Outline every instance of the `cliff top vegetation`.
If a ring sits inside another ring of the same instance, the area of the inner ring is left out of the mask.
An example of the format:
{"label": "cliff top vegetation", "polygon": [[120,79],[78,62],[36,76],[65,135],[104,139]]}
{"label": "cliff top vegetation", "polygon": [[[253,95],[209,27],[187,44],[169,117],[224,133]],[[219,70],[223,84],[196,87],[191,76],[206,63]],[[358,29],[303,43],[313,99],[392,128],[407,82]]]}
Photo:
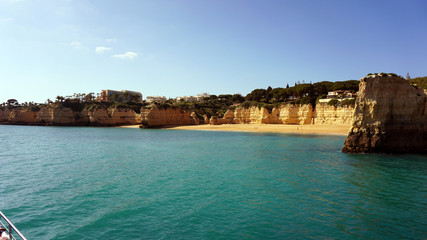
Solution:
{"label": "cliff top vegetation", "polygon": [[328,92],[338,90],[346,90],[354,93],[358,91],[359,85],[359,81],[355,80],[349,80],[347,81],[339,81],[335,82],[325,81],[314,83],[297,83],[292,87],[287,86],[286,88],[273,88],[269,87],[266,89],[255,89],[245,97],[246,102],[243,105],[243,107],[258,106],[270,108],[282,104],[311,104],[315,106],[318,99],[327,97]]}
{"label": "cliff top vegetation", "polygon": [[[152,103],[127,101],[129,102],[120,102],[114,101],[108,102],[104,102],[96,100],[99,94],[91,93],[76,93],[71,96],[57,96],[54,102],[48,98],[45,103],[41,103],[27,102],[19,104],[16,99],[10,99],[1,105],[1,109],[23,108],[33,111],[37,111],[44,107],[66,107],[70,108],[74,111],[81,111],[85,110],[92,111],[98,109],[125,108],[131,109],[140,114],[141,108],[150,108],[154,107],[163,109],[172,108],[178,108],[193,111],[201,118],[204,114],[209,117],[214,116],[222,117],[228,109],[238,107],[236,106],[247,108],[255,106],[260,108],[263,107],[272,110],[273,108],[283,104],[312,104],[314,108],[319,98],[326,98],[328,92],[339,90],[344,90],[352,92],[357,92],[359,87],[359,80],[336,81],[335,82],[325,81],[314,83],[297,82],[294,86],[290,86],[274,88],[269,87],[265,89],[255,89],[245,96],[238,94],[229,94],[213,95],[203,98],[203,100],[196,102],[177,101],[172,98],[164,102],[158,102]],[[410,84],[417,86],[419,88],[427,89],[427,76],[409,79]],[[354,98],[353,100],[337,101],[331,101],[328,105],[341,106],[354,105]],[[377,73],[374,75],[397,75],[388,73]],[[368,76],[374,76],[371,72]]]}
{"label": "cliff top vegetation", "polygon": [[411,79],[410,77],[409,82],[410,84],[422,89],[427,89],[427,76],[423,77],[419,77]]}

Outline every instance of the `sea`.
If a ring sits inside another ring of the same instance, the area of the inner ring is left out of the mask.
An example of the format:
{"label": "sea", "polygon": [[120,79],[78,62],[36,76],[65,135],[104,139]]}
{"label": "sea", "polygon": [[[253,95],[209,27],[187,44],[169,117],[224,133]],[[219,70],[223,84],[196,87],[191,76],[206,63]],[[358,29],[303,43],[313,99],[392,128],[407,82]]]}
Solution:
{"label": "sea", "polygon": [[0,209],[28,239],[259,239],[427,239],[427,155],[345,154],[341,152],[345,136],[298,135],[290,134],[143,129],[87,127],[0,126]]}

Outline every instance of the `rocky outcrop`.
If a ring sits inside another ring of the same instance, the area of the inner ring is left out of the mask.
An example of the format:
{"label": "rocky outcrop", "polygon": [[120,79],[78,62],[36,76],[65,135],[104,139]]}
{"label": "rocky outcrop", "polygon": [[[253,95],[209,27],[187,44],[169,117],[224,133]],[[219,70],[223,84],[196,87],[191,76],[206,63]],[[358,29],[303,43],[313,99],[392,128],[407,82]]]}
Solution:
{"label": "rocky outcrop", "polygon": [[55,108],[49,107],[42,107],[36,116],[35,123],[42,125],[89,125],[89,120],[88,116],[86,112],[76,112],[72,111],[72,109],[64,107]]}
{"label": "rocky outcrop", "polygon": [[141,115],[130,109],[125,108],[103,109],[98,109],[90,111],[85,110],[81,111],[73,111],[72,109],[65,107],[43,107],[37,111],[32,111],[28,109],[19,108],[15,108],[11,110],[7,108],[0,109],[0,123],[7,124],[43,125],[75,126],[111,126],[124,125],[141,124]]}
{"label": "rocky outcrop", "polygon": [[130,125],[134,125],[143,123],[145,127],[157,127],[173,125],[191,125],[200,124],[200,121],[194,112],[178,109],[162,109],[154,108],[146,109],[142,108],[140,114],[131,109],[126,108],[96,109],[89,111],[85,110],[81,111],[75,111],[66,107],[43,107],[38,111],[32,111],[28,109],[20,108],[15,108],[11,110],[7,108],[0,109],[0,123],[7,124],[45,125],[83,126],[85,125],[92,126],[107,126]]}
{"label": "rocky outcrop", "polygon": [[113,109],[99,109],[87,112],[88,118],[91,125],[102,125],[106,126],[119,125],[135,125],[141,123],[141,118],[140,114],[135,113],[135,111],[130,109],[124,108],[118,108]]}
{"label": "rocky outcrop", "polygon": [[8,122],[14,124],[20,124],[25,123],[34,124],[37,114],[37,112],[32,111],[28,109],[21,110],[17,109],[13,109],[10,113],[9,117]]}
{"label": "rocky outcrop", "polygon": [[356,101],[352,127],[344,144],[343,152],[360,153],[374,152],[395,153],[403,153],[407,152],[420,153],[427,153],[427,95],[425,91],[410,85],[408,81],[399,76],[382,74],[380,75],[370,75],[361,79],[359,87],[359,92]]}
{"label": "rocky outcrop", "polygon": [[0,123],[3,122],[7,123],[9,120],[10,115],[11,111],[10,109],[6,107],[7,108],[0,109]]}
{"label": "rocky outcrop", "polygon": [[128,108],[111,108],[107,109],[101,108],[89,110],[75,111],[69,108],[62,106],[55,106],[43,107],[38,111],[33,112],[22,108],[16,108],[12,110],[5,108],[0,110],[0,123],[13,124],[46,125],[56,125],[79,126],[85,125],[92,126],[109,126],[142,124],[143,127],[157,127],[177,125],[194,125],[208,123],[216,125],[221,124],[247,124],[251,123],[260,124],[293,124],[297,125],[314,124],[349,124],[353,108],[349,107],[344,108],[329,106],[323,104],[319,104],[314,111],[311,105],[289,105],[281,105],[272,109],[260,108],[257,107],[229,109],[225,114],[223,118],[202,116],[199,118],[194,112],[176,108],[161,109],[156,107],[146,109],[142,108],[139,114]]}
{"label": "rocky outcrop", "polygon": [[330,125],[350,125],[354,122],[353,121],[354,106],[343,106],[337,107],[329,105],[325,103],[318,103],[316,106],[315,110],[313,113],[313,123],[317,125],[321,124]]}
{"label": "rocky outcrop", "polygon": [[299,125],[306,124],[310,124],[312,120],[313,109],[312,109],[311,105],[287,105],[283,105],[273,108],[270,112],[268,109],[255,107],[245,108],[230,109],[225,113],[223,118],[218,118],[212,117],[209,123],[213,125],[224,124],[240,124],[244,123],[267,124],[295,124]]}
{"label": "rocky outcrop", "polygon": [[194,112],[190,112],[182,109],[173,109],[171,108],[167,109],[151,108],[149,109],[141,109],[141,117],[142,127],[157,127],[177,125],[197,125],[201,122],[197,117]]}

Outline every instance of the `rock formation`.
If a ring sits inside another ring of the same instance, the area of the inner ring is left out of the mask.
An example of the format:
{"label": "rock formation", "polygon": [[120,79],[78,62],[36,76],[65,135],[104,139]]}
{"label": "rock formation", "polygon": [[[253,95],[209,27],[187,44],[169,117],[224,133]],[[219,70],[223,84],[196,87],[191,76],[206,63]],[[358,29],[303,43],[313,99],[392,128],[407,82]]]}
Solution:
{"label": "rock formation", "polygon": [[8,121],[14,124],[25,124],[27,123],[31,124],[35,123],[35,118],[37,114],[38,113],[27,109],[23,110],[13,109],[10,113],[10,115]]}
{"label": "rock formation", "polygon": [[0,108],[0,123],[7,124],[50,125],[81,126],[109,126],[141,124],[145,127],[157,127],[177,125],[194,125],[208,123],[216,125],[221,124],[293,124],[297,125],[312,124],[350,124],[352,116],[353,107],[340,107],[328,106],[327,104],[319,103],[314,110],[311,105],[282,105],[269,110],[265,108],[254,107],[229,109],[225,114],[223,118],[202,116],[200,118],[193,112],[187,110],[176,108],[161,109],[156,107],[146,109],[142,108],[139,113],[127,108],[111,108],[107,109],[101,108],[89,110],[75,111],[69,108],[60,106],[53,106],[43,107],[37,111],[21,108]]}
{"label": "rock formation", "polygon": [[343,106],[337,107],[329,105],[326,103],[318,103],[313,113],[313,124],[320,125],[352,125],[353,121],[354,106]]}
{"label": "rock formation", "polygon": [[8,122],[9,120],[10,115],[11,111],[9,108],[3,108],[5,109],[0,109],[0,122]]}
{"label": "rock formation", "polygon": [[152,108],[148,109],[141,109],[141,117],[142,127],[158,127],[176,125],[198,125],[200,122],[195,113],[191,112],[181,109],[173,109],[171,108],[167,109]]}
{"label": "rock formation", "polygon": [[288,105],[284,105],[273,108],[270,112],[268,109],[255,107],[245,108],[230,109],[225,113],[223,118],[217,118],[215,117],[211,118],[210,124],[214,125],[223,124],[240,124],[245,123],[268,124],[297,124],[295,125],[310,124],[312,120],[313,109],[311,105]]}
{"label": "rock formation", "polygon": [[376,152],[393,153],[403,153],[407,152],[420,153],[427,153],[427,92],[410,85],[407,80],[393,74],[378,74],[376,75],[369,75],[361,79],[359,87],[359,92],[356,101],[352,127],[344,144],[343,152],[358,153]]}
{"label": "rock formation", "polygon": [[12,124],[35,125],[75,126],[111,126],[124,125],[141,124],[141,118],[140,114],[136,114],[133,110],[124,108],[102,109],[98,109],[91,111],[84,110],[82,111],[73,111],[72,109],[65,107],[43,107],[37,111],[32,111],[29,109],[16,108],[11,110],[7,108],[0,109],[0,123]]}
{"label": "rock formation", "polygon": [[70,108],[62,107],[55,108],[47,107],[42,107],[38,112],[35,117],[35,123],[42,125],[88,125],[88,118],[87,114],[72,111]]}
{"label": "rock formation", "polygon": [[141,123],[141,118],[140,114],[135,113],[135,111],[131,109],[123,108],[114,108],[112,109],[99,109],[92,111],[87,111],[86,115],[87,114],[89,118],[90,125],[115,126],[113,125],[135,125]]}
{"label": "rock formation", "polygon": [[352,121],[354,106],[348,106],[340,107],[330,106],[325,103],[318,103],[314,110],[311,105],[283,105],[273,108],[270,113],[266,108],[251,107],[246,109],[244,108],[230,109],[225,113],[223,118],[212,117],[209,121],[211,125],[230,124],[255,123],[258,124],[287,124],[304,125],[308,124],[327,125],[350,125]]}

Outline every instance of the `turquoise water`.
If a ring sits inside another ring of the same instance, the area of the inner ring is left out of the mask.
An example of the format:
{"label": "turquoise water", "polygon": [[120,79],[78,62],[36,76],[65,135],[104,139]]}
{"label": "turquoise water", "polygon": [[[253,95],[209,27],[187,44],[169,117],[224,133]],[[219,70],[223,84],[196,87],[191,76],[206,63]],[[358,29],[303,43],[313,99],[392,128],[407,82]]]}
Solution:
{"label": "turquoise water", "polygon": [[340,152],[345,136],[326,136],[190,131],[107,128],[0,126],[0,208],[15,224],[28,239],[425,239],[427,235],[427,156],[415,155],[348,155]]}

